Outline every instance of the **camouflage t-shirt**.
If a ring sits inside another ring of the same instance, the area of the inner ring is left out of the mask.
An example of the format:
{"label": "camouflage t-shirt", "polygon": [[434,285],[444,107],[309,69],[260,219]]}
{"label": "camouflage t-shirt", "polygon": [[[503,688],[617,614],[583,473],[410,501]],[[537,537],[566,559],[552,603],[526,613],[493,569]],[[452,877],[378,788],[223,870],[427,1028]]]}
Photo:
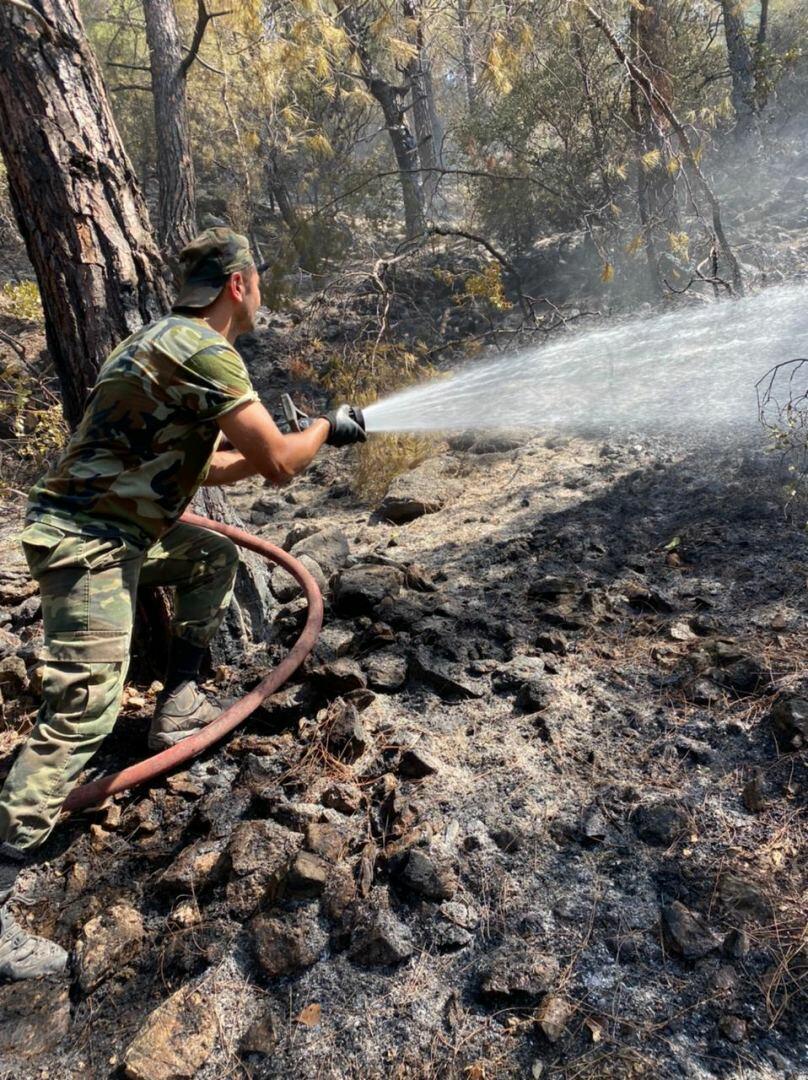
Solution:
{"label": "camouflage t-shirt", "polygon": [[182,513],[206,475],[219,433],[217,419],[236,406],[257,399],[242,359],[226,339],[202,320],[171,314],[139,330],[119,345],[102,366],[81,421],[58,464],[34,485],[30,493],[25,522],[53,525],[64,530],[96,535],[118,535],[139,545],[148,546],[166,532]]}

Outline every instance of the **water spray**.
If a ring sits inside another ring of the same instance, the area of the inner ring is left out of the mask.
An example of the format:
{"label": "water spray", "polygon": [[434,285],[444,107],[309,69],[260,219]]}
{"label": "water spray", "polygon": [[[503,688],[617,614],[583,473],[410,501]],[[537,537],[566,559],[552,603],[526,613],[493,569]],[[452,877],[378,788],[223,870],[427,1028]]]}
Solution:
{"label": "water spray", "polygon": [[367,432],[416,432],[506,428],[585,434],[674,432],[687,435],[756,432],[758,417],[756,382],[785,357],[802,351],[808,335],[808,292],[803,285],[774,287],[743,299],[703,305],[575,333],[559,334],[542,345],[469,366],[450,376],[408,388],[363,409]]}

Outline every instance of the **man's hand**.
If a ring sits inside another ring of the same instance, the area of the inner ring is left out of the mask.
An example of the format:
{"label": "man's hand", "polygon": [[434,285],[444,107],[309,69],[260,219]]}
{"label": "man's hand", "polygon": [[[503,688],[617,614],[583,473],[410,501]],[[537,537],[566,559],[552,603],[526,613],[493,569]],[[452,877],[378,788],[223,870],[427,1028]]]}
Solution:
{"label": "man's hand", "polygon": [[354,408],[344,403],[336,409],[325,413],[323,418],[329,422],[330,432],[326,440],[329,445],[336,447],[341,447],[355,443],[366,441],[367,437],[365,429],[356,419]]}

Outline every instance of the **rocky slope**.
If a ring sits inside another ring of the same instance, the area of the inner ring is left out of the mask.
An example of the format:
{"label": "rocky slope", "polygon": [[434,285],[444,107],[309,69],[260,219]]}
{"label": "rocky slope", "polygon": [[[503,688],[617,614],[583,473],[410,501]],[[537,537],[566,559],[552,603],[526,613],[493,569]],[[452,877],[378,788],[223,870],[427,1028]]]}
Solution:
{"label": "rocky slope", "polygon": [[[71,979],[0,988],[0,1066],[14,1078],[429,1077],[795,1077],[807,1075],[805,914],[806,556],[803,535],[783,517],[776,474],[760,455],[734,446],[684,446],[646,440],[601,442],[501,435],[457,438],[395,484],[377,513],[354,501],[347,483],[352,451],[330,452],[285,492],[241,484],[235,500],[255,531],[285,543],[319,575],[327,599],[325,631],[300,680],[281,691],[223,747],[152,789],[131,793],[58,829],[27,886],[31,902],[18,916],[75,951]],[[13,523],[5,528],[0,672],[8,719],[26,715],[37,632],[37,601],[14,562]],[[297,631],[301,602],[278,571],[275,638],[239,671],[218,671],[221,692],[256,679]],[[98,769],[143,755],[152,692],[134,686]]]}

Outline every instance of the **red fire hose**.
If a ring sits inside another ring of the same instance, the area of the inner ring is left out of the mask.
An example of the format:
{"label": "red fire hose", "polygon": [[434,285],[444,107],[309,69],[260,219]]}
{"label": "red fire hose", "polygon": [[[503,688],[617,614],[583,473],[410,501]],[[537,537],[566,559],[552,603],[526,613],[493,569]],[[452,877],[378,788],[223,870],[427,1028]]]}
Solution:
{"label": "red fire hose", "polygon": [[251,550],[281,566],[297,580],[304,590],[308,605],[307,619],[300,636],[284,659],[247,694],[225,710],[205,728],[174,746],[123,770],[103,777],[74,789],[63,804],[64,810],[76,810],[97,804],[107,797],[161,776],[206,750],[242,723],[268,696],[276,691],[299,666],[314,646],[322,624],[323,602],[317,583],[309,572],[295,559],[283,550],[240,529],[219,523],[186,511],[181,520],[187,524],[203,527],[225,535],[239,546]]}

